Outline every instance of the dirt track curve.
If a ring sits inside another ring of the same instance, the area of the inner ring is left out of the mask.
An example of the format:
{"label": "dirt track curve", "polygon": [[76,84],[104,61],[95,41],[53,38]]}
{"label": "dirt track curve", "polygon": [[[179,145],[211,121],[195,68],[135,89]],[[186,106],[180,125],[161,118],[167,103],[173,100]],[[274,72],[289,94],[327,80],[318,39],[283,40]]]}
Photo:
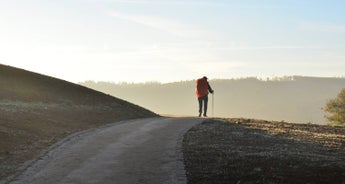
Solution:
{"label": "dirt track curve", "polygon": [[189,129],[196,124],[201,123],[202,119],[192,118],[164,118],[153,118],[125,121],[112,124],[111,125],[71,137],[61,142],[44,156],[33,164],[22,174],[10,183],[15,184],[24,184],[35,183],[46,184],[62,183],[66,184],[71,183],[103,183],[101,184],[111,183],[128,184],[132,183],[153,184],[158,183],[162,184],[167,183],[186,183],[186,178],[183,165],[183,160],[181,150],[182,135]]}

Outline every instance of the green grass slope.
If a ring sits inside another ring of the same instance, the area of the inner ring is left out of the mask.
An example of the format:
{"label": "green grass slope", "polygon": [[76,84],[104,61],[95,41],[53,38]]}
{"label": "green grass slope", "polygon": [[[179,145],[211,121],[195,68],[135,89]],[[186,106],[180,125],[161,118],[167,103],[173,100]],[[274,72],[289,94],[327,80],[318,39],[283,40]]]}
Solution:
{"label": "green grass slope", "polygon": [[14,174],[22,164],[29,160],[34,159],[46,148],[64,137],[78,131],[88,129],[116,121],[127,119],[157,116],[155,113],[125,101],[100,92],[65,81],[12,67],[0,64],[0,164],[0,180]]}

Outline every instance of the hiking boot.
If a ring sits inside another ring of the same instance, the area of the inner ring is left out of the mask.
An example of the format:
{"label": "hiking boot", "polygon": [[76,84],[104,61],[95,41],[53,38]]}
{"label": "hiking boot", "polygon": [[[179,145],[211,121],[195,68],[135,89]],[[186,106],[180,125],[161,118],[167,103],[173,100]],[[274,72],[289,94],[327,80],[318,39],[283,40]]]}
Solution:
{"label": "hiking boot", "polygon": [[209,117],[205,114],[203,114],[203,117]]}
{"label": "hiking boot", "polygon": [[199,113],[198,117],[201,117],[201,113]]}

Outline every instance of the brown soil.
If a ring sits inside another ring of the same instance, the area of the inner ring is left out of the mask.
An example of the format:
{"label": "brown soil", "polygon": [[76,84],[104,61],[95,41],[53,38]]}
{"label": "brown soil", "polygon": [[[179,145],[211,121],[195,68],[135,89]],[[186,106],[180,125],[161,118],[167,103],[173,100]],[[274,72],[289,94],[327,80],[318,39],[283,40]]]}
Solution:
{"label": "brown soil", "polygon": [[188,184],[217,183],[285,183],[345,183],[345,127],[338,127],[324,126],[305,124],[295,124],[280,122],[271,122],[258,120],[242,119],[229,119],[223,120],[217,119],[209,119],[188,131],[184,137],[183,146],[183,150],[188,180]]}
{"label": "brown soil", "polygon": [[157,115],[145,109],[117,98],[68,82],[42,75],[11,67],[0,65],[0,181],[5,178],[14,174],[22,167],[25,162],[35,159],[41,154],[50,146],[70,134],[120,120],[147,117],[158,116]]}

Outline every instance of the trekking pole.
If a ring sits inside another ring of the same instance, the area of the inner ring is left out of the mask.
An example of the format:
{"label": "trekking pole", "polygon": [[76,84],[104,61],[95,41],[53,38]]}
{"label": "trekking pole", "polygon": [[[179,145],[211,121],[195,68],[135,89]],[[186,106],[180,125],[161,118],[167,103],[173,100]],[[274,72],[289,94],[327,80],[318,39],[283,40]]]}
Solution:
{"label": "trekking pole", "polygon": [[214,117],[214,91],[212,94],[212,117]]}

